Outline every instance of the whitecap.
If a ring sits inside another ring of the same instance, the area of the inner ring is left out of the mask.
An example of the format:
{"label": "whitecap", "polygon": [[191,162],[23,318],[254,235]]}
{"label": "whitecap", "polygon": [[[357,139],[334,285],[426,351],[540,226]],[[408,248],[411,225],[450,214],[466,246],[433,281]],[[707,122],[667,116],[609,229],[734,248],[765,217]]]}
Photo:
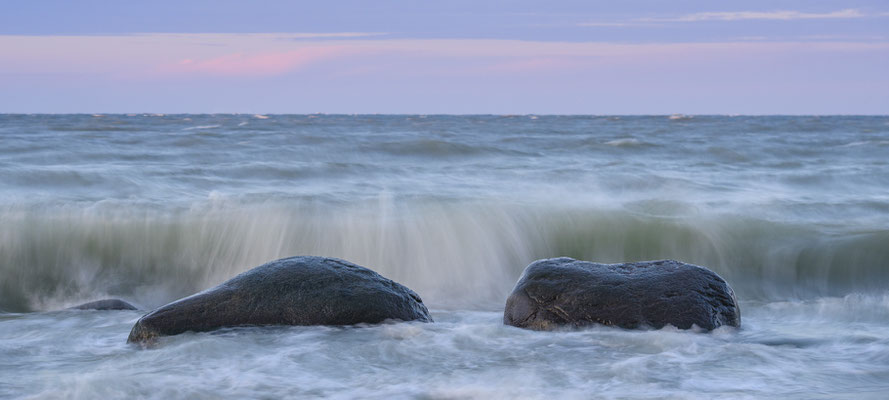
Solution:
{"label": "whitecap", "polygon": [[881,146],[889,144],[889,140],[867,140],[863,141],[856,141],[845,144],[839,147],[853,147],[870,145],[874,145]]}
{"label": "whitecap", "polygon": [[259,119],[268,119],[269,117],[265,115],[258,114],[254,114],[253,117]]}
{"label": "whitecap", "polygon": [[618,147],[626,147],[637,146],[643,144],[642,142],[637,139],[633,138],[623,138],[621,139],[617,139],[605,142],[606,146],[607,145]]}
{"label": "whitecap", "polygon": [[216,124],[218,125],[203,125],[191,127],[183,128],[182,130],[186,131],[191,130],[195,130],[208,129],[217,128],[221,126],[221,125]]}

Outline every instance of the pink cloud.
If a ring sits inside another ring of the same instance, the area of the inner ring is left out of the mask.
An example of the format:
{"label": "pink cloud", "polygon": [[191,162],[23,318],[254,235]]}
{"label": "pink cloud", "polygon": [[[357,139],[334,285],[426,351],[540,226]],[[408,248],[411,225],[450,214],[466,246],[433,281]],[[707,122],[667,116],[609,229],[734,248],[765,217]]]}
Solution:
{"label": "pink cloud", "polygon": [[343,53],[343,49],[335,46],[327,47],[310,47],[297,50],[259,53],[252,54],[239,52],[210,58],[199,59],[193,58],[182,59],[178,63],[161,66],[161,72],[169,74],[203,74],[215,76],[271,76],[278,75],[293,71],[313,63],[334,57]]}

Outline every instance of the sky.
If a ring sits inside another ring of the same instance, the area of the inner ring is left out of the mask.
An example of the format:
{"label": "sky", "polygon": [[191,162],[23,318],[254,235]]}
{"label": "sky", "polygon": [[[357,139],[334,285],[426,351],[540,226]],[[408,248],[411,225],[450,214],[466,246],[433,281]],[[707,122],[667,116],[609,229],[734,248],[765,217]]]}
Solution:
{"label": "sky", "polygon": [[199,0],[195,1],[47,0],[0,0],[0,113],[316,113],[493,114],[889,114],[889,1],[759,1],[456,1],[385,0],[371,1]]}

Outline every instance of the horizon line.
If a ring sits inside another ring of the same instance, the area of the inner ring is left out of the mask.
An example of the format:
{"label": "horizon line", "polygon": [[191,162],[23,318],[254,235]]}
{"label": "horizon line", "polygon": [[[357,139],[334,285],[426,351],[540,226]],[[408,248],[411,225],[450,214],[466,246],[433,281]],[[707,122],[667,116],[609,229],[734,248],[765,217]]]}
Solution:
{"label": "horizon line", "polygon": [[234,115],[257,116],[308,116],[312,115],[335,116],[502,116],[589,116],[604,117],[615,116],[668,117],[674,116],[691,117],[770,117],[786,116],[803,117],[807,116],[828,117],[889,117],[889,113],[885,114],[820,113],[755,113],[751,114],[735,113],[609,113],[605,114],[583,113],[568,113],[564,114],[558,113],[387,113],[383,112],[371,113],[323,112],[266,113],[257,112],[0,112],[0,116],[41,116],[46,115],[59,116],[72,115],[97,117],[110,116],[146,116],[161,117],[175,115]]}

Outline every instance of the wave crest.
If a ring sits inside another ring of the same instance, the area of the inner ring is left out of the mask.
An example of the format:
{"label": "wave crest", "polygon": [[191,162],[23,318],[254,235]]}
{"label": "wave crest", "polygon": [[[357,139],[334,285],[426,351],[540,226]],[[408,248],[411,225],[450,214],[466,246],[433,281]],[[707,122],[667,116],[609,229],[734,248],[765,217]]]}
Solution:
{"label": "wave crest", "polygon": [[707,266],[727,279],[742,299],[788,299],[817,295],[841,295],[856,291],[883,290],[889,283],[889,230],[832,233],[815,226],[794,225],[728,215],[656,216],[629,209],[609,210],[573,208],[558,209],[477,202],[398,202],[382,197],[377,203],[333,206],[317,201],[251,204],[237,204],[219,199],[187,209],[170,211],[147,207],[39,207],[0,210],[4,222],[0,228],[0,310],[15,311],[56,308],[105,296],[119,296],[146,306],[156,306],[217,284],[240,272],[273,259],[295,255],[318,255],[344,258],[373,269],[416,290],[434,308],[498,309],[525,266],[535,259],[560,256],[603,262],[616,262],[670,258]]}

